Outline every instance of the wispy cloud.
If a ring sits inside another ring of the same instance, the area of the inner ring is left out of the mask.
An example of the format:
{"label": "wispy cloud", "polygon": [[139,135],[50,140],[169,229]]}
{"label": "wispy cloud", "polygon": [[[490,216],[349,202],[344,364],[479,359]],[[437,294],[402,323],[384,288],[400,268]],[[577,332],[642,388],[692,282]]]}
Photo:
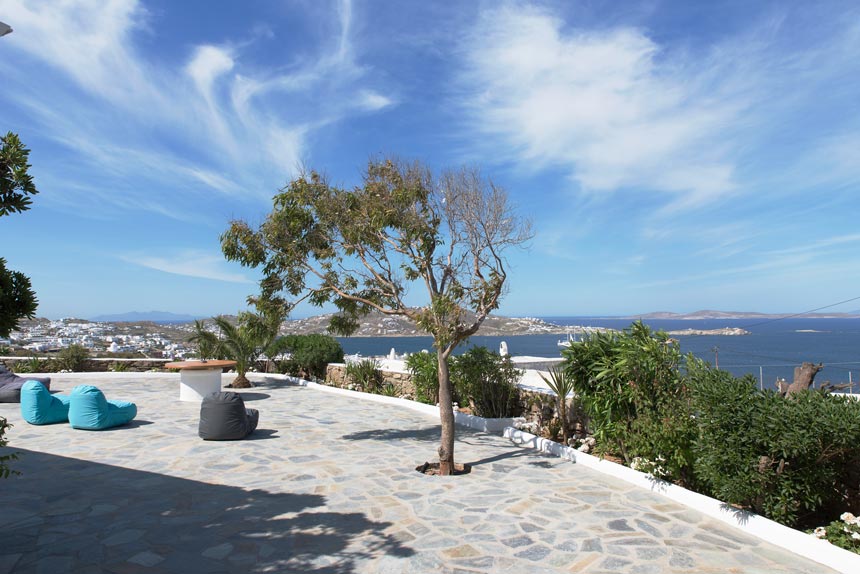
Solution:
{"label": "wispy cloud", "polygon": [[770,251],[767,255],[776,256],[796,254],[805,254],[818,255],[832,247],[841,246],[860,243],[860,233],[853,233],[851,234],[839,235],[816,240],[806,240],[802,245]]}
{"label": "wispy cloud", "polygon": [[[860,179],[857,156],[860,127],[854,119],[833,113],[856,102],[860,61],[856,57],[860,36],[856,9],[842,18],[822,19],[815,28],[805,25],[814,14],[798,13],[789,18],[778,12],[750,19],[744,27],[707,45],[664,44],[646,28],[629,24],[586,29],[550,10],[508,2],[485,11],[464,44],[465,61],[460,79],[461,101],[481,142],[492,142],[485,156],[537,170],[551,168],[566,171],[584,194],[637,193],[651,197],[650,210],[664,216],[747,195],[777,195],[819,184],[856,184]],[[784,149],[783,165],[769,163],[772,149]]]}
{"label": "wispy cloud", "polygon": [[225,264],[223,257],[219,254],[214,255],[200,250],[185,250],[176,254],[160,256],[154,256],[150,254],[126,254],[119,256],[123,261],[144,267],[171,274],[199,278],[235,283],[253,283],[245,276],[224,270]]}
{"label": "wispy cloud", "polygon": [[681,62],[669,60],[656,43],[640,30],[629,28],[589,31],[566,28],[561,20],[538,8],[510,6],[485,12],[468,46],[468,63],[463,82],[474,90],[465,102],[478,129],[501,140],[518,161],[544,167],[564,166],[586,192],[603,192],[632,187],[676,193],[685,204],[695,205],[725,195],[736,188],[733,163],[720,151],[724,125],[732,121],[745,104],[738,97],[726,102],[707,75],[694,73]]}
{"label": "wispy cloud", "polygon": [[271,37],[254,33],[255,38],[245,43],[203,43],[191,47],[184,61],[161,60],[139,48],[141,38],[158,39],[157,16],[147,11],[138,0],[71,0],[64,3],[11,1],[3,3],[4,17],[15,23],[15,33],[4,39],[4,48],[16,49],[22,57],[0,61],[0,72],[19,86],[0,97],[29,112],[27,120],[65,150],[71,165],[76,161],[89,169],[64,173],[70,181],[99,169],[105,188],[127,187],[127,193],[145,196],[149,202],[178,204],[199,199],[199,193],[214,192],[228,198],[255,196],[266,199],[306,158],[307,137],[314,130],[355,114],[373,113],[395,103],[374,90],[366,69],[357,64],[351,40],[352,5],[346,0],[335,5],[339,33],[301,57],[284,54],[288,65],[262,66],[256,61],[246,61],[244,53],[255,41],[272,41]]}

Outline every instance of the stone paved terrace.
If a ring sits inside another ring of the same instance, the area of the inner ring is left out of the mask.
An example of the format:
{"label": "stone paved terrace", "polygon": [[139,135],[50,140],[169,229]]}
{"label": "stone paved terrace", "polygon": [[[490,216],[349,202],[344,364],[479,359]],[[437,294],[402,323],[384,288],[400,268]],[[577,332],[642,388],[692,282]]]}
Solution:
{"label": "stone paved terrace", "polygon": [[0,414],[14,424],[8,438],[20,457],[13,465],[24,474],[0,481],[0,572],[93,573],[299,572],[322,573],[476,572],[547,573],[597,572],[654,573],[827,573],[831,570],[749,536],[659,496],[566,461],[519,449],[501,437],[459,429],[457,459],[474,465],[471,475],[459,477],[425,477],[412,470],[417,464],[433,458],[438,437],[438,420],[409,410],[335,395],[274,378],[254,377],[260,386],[243,393],[249,406],[259,409],[261,423],[252,440],[221,443],[200,441],[196,435],[199,405],[178,402],[178,375],[124,374],[55,375],[52,387],[67,392],[82,382],[97,384],[111,398],[133,399],[139,406],[138,420],[128,427],[99,432],[75,431],[65,424],[35,427],[22,421],[17,405],[0,404]]}

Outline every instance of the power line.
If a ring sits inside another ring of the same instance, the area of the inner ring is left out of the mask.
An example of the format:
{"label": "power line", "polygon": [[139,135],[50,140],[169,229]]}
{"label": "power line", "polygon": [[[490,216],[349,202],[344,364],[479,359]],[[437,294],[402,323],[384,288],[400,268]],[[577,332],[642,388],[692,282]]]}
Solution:
{"label": "power line", "polygon": [[797,317],[833,307],[858,300],[860,300],[860,295],[837,303],[824,306],[814,309],[790,315],[788,315],[751,324],[746,326],[745,328],[754,327],[778,321],[791,318]]}

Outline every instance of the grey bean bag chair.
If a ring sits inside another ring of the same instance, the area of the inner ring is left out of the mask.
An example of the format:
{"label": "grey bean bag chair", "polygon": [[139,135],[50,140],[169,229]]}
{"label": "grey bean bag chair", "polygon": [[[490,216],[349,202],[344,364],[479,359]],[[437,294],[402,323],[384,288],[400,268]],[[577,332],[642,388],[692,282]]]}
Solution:
{"label": "grey bean bag chair", "polygon": [[246,409],[243,399],[239,394],[232,392],[220,392],[210,394],[204,398],[201,404],[199,427],[198,432],[200,437],[205,440],[239,440],[244,438],[255,430],[258,424],[259,412],[254,409]]}
{"label": "grey bean bag chair", "polygon": [[4,366],[0,364],[0,403],[20,403],[20,397],[21,389],[25,382],[31,380],[40,382],[48,389],[50,389],[50,377],[21,377],[11,372]]}

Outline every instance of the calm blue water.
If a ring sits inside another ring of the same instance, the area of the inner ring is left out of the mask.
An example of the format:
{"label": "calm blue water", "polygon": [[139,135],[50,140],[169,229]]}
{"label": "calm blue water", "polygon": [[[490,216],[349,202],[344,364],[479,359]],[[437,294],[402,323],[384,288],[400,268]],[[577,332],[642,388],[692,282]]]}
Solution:
{"label": "calm blue water", "polygon": [[[718,353],[719,367],[739,376],[748,373],[759,379],[761,373],[765,387],[772,387],[778,376],[792,381],[794,367],[804,361],[821,362],[826,366],[816,377],[816,383],[827,381],[844,382],[860,380],[860,319],[811,319],[793,318],[773,321],[753,320],[650,320],[645,322],[654,329],[669,330],[741,327],[752,333],[745,336],[692,336],[678,337],[682,352],[693,354],[713,364]],[[561,352],[556,342],[563,336],[555,335],[525,335],[521,336],[474,336],[456,352],[463,352],[473,345],[482,345],[498,351],[500,341],[506,341],[510,354],[549,357],[559,357]],[[346,354],[387,355],[392,347],[399,353],[432,349],[432,337],[392,337],[364,338],[339,338]],[[570,317],[544,317],[548,321],[562,325],[584,325],[622,329],[630,325],[631,320]],[[854,392],[860,392],[859,383]]]}

